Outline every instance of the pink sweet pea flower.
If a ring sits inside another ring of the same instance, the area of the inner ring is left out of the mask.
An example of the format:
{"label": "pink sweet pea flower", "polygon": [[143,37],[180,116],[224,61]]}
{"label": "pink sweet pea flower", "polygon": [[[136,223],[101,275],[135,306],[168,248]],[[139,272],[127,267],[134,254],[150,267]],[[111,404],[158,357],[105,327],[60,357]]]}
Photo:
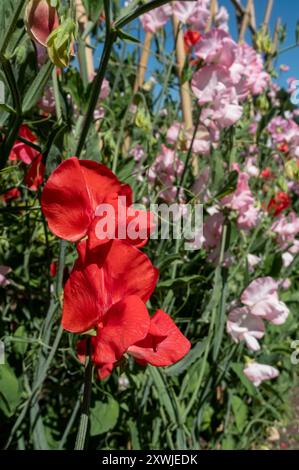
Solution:
{"label": "pink sweet pea flower", "polygon": [[[193,30],[196,30],[202,33],[205,32],[206,28],[211,16],[210,9],[210,0],[198,0],[195,2],[195,6],[188,18],[187,22],[191,25]],[[190,3],[188,2],[180,2],[183,3]]]}
{"label": "pink sweet pea flower", "polygon": [[238,212],[238,219],[237,221],[239,229],[244,230],[249,230],[253,228],[258,223],[260,212],[257,208],[254,207],[254,199],[251,191],[249,187],[249,182],[250,176],[246,173],[240,172],[236,191],[231,195],[224,198],[221,203],[227,207]]}
{"label": "pink sweet pea flower", "polygon": [[278,283],[270,277],[263,277],[255,280],[246,288],[241,297],[241,300],[244,305],[250,308],[251,314],[262,317],[276,325],[280,325],[284,324],[288,317],[289,311],[285,303],[279,300],[278,293]]}
{"label": "pink sweet pea flower", "polygon": [[221,236],[223,228],[224,220],[224,216],[220,211],[209,216],[206,220],[204,224],[203,230],[204,236],[204,244],[206,249],[215,248],[218,246],[221,240]]}
{"label": "pink sweet pea flower", "polygon": [[295,212],[291,212],[288,216],[282,216],[272,225],[271,230],[277,235],[276,239],[280,246],[285,249],[289,247],[289,245],[293,243],[295,239],[299,232],[299,219]]}
{"label": "pink sweet pea flower", "polygon": [[173,2],[173,14],[177,17],[179,21],[185,24],[188,23],[190,17],[194,11],[196,7],[196,2],[194,1],[177,1]]}
{"label": "pink sweet pea flower", "polygon": [[279,376],[279,372],[277,369],[273,367],[268,365],[260,364],[254,362],[250,364],[243,370],[243,371],[246,377],[257,387],[264,381],[273,379]]}
{"label": "pink sweet pea flower", "polygon": [[215,23],[217,27],[218,28],[223,30],[224,31],[228,32],[229,28],[228,24],[229,18],[229,14],[226,8],[222,6],[218,9],[218,11],[215,17]]}
{"label": "pink sweet pea flower", "polygon": [[139,18],[145,31],[154,34],[156,33],[158,29],[162,28],[166,23],[168,19],[172,12],[172,9],[170,5],[165,5],[154,9],[146,13]]}
{"label": "pink sweet pea flower", "polygon": [[227,322],[227,332],[237,344],[241,341],[245,341],[249,349],[253,351],[260,351],[260,346],[258,340],[263,338],[265,334],[265,327],[262,319],[258,317],[251,314],[249,309],[245,307],[241,308],[237,308],[231,311],[229,314]]}
{"label": "pink sweet pea flower", "polygon": [[217,64],[222,65],[228,68],[232,65],[235,59],[236,55],[237,45],[232,39],[229,34],[224,31],[220,29],[213,29],[202,37],[200,41],[197,45],[195,49],[195,55],[200,58],[204,60],[208,64]]}
{"label": "pink sweet pea flower", "polygon": [[217,93],[221,92],[225,90],[229,87],[233,86],[232,80],[229,71],[224,67],[220,65],[210,65],[206,66],[194,73],[191,85],[192,85],[192,89],[195,95],[198,99],[198,103],[201,105],[207,104],[213,102]]}

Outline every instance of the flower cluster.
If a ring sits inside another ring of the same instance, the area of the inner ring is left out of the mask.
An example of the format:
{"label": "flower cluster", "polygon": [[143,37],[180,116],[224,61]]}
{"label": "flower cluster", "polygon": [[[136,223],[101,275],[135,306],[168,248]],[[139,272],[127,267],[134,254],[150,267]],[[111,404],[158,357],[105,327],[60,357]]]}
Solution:
{"label": "flower cluster", "polygon": [[[155,33],[166,24],[169,18],[173,15],[175,15],[179,21],[190,26],[195,31],[203,33],[210,18],[210,0],[197,0],[193,2],[180,1],[176,1],[153,10],[141,16],[141,22],[146,32]],[[217,19],[220,23],[225,21],[225,19],[222,12]]]}
{"label": "flower cluster", "polygon": [[[145,305],[155,288],[158,278],[158,272],[149,259],[140,249],[146,242],[152,228],[150,213],[140,218],[141,212],[132,208],[132,192],[130,187],[121,183],[113,173],[105,166],[89,160],[80,160],[74,157],[64,161],[52,174],[45,185],[42,196],[42,209],[51,230],[54,234],[66,240],[77,243],[78,258],[65,285],[62,324],[67,331],[78,334],[88,333],[93,330],[91,341],[91,355],[100,379],[105,379],[122,360],[125,354],[133,356],[138,363],[144,365],[167,366],[178,361],[186,355],[190,348],[190,343],[178,329],[171,318],[164,311],[158,310],[151,318]],[[126,202],[126,216],[121,222],[113,223],[113,232],[106,230],[106,236],[99,239],[96,227],[103,221],[104,213],[110,204],[118,213],[118,199],[125,196]],[[124,231],[134,222],[138,225],[140,237],[133,239],[128,235],[124,240],[119,234]],[[87,351],[87,339],[82,339],[78,344],[78,356],[83,361]],[[140,226],[142,219],[145,226]]]}
{"label": "flower cluster", "polygon": [[219,137],[219,132],[223,129],[229,127],[238,122],[242,115],[243,111],[242,103],[250,94],[254,96],[265,90],[269,82],[269,76],[264,70],[262,59],[248,44],[237,45],[226,31],[219,29],[213,29],[202,37],[195,47],[195,55],[205,63],[195,72],[192,79],[192,89],[202,109],[201,116],[201,121]]}
{"label": "flower cluster", "polygon": [[[243,340],[250,350],[256,352],[260,350],[259,340],[263,338],[265,334],[265,325],[263,320],[266,320],[275,325],[280,325],[284,324],[288,317],[289,311],[284,302],[280,301],[278,294],[279,283],[270,277],[259,278],[252,282],[244,291],[241,296],[241,300],[242,306],[233,309],[229,314],[227,322],[227,332],[237,344]],[[259,385],[261,381],[276,377],[278,373],[277,369],[255,363],[245,368],[244,373],[255,385]],[[257,379],[256,373],[260,374]],[[268,373],[270,370],[270,377]]]}

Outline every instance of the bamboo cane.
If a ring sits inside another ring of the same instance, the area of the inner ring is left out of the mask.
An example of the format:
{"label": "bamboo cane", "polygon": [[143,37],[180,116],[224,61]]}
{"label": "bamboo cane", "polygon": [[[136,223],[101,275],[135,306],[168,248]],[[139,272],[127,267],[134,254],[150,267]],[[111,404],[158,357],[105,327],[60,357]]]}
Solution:
{"label": "bamboo cane", "polygon": [[267,4],[264,19],[262,28],[265,33],[268,29],[270,19],[273,7],[274,0],[268,0]]}
{"label": "bamboo cane", "polygon": [[[180,27],[179,20],[173,15],[173,23],[174,35],[176,39],[176,50],[177,64],[177,68],[179,79],[181,79],[186,58],[183,35],[182,29]],[[192,107],[192,103],[190,89],[188,81],[180,84],[180,88],[182,107],[183,119],[187,130],[193,128]]]}
{"label": "bamboo cane", "polygon": [[[89,35],[86,39],[85,46],[85,51],[86,63],[88,78],[91,79],[94,75],[93,53],[92,51],[90,39]],[[82,0],[76,0],[75,7],[76,5],[76,15],[81,31],[84,31],[86,25],[88,21],[88,20],[83,4],[82,5]]]}
{"label": "bamboo cane", "polygon": [[[173,27],[174,35],[176,42],[176,47],[177,69],[178,75],[180,82],[180,90],[181,100],[183,119],[185,125],[185,129],[189,130],[193,129],[192,104],[191,94],[190,87],[188,81],[181,82],[186,56],[184,44],[183,32],[180,26],[178,18],[173,14]],[[198,173],[198,164],[197,159],[195,156],[192,161],[193,170],[195,177]]]}
{"label": "bamboo cane", "polygon": [[[242,18],[245,13],[245,10],[243,6],[240,4],[238,0],[231,0],[232,3],[236,10],[236,12],[237,16],[241,16]],[[251,20],[249,24],[249,27],[251,31],[251,33],[255,35],[256,33],[256,25],[252,20],[253,16],[251,16]]]}
{"label": "bamboo cane", "polygon": [[141,55],[138,68],[136,79],[134,85],[134,89],[133,87],[134,95],[143,85],[149,58],[151,42],[153,34],[150,32],[146,32],[145,34],[144,43],[142,48]]}
{"label": "bamboo cane", "polygon": [[246,30],[248,26],[251,14],[252,8],[252,1],[254,0],[248,0],[245,12],[244,13],[241,26],[239,37],[239,43],[245,42],[244,41]]}
{"label": "bamboo cane", "polygon": [[206,32],[210,31],[210,29],[211,29],[217,13],[218,9],[218,0],[211,0],[210,9],[210,18],[207,25],[206,30]]}
{"label": "bamboo cane", "polygon": [[250,26],[251,24],[253,28],[256,29],[256,20],[255,7],[254,2],[253,0],[251,4],[250,19]]}

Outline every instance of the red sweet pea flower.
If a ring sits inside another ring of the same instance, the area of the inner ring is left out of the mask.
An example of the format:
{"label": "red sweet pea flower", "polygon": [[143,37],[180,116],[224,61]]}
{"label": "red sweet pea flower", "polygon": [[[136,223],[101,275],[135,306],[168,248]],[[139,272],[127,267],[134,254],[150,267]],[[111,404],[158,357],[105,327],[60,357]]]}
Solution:
{"label": "red sweet pea flower", "polygon": [[260,177],[264,179],[269,179],[273,178],[273,175],[270,169],[268,168],[266,168],[261,172]]}
{"label": "red sweet pea flower", "polygon": [[268,206],[268,212],[274,215],[275,217],[278,216],[285,210],[291,206],[291,199],[289,195],[283,192],[279,192],[270,202]]}
{"label": "red sweet pea flower", "polygon": [[50,276],[52,277],[56,277],[57,271],[57,263],[55,262],[51,262],[50,267]]}
{"label": "red sweet pea flower", "polygon": [[[65,286],[62,325],[66,330],[75,333],[82,333],[94,328],[97,332],[96,337],[92,337],[92,359],[98,369],[99,378],[103,379],[108,376],[126,352],[134,356],[139,363],[144,364],[149,363],[154,365],[163,366],[169,365],[181,359],[190,350],[190,343],[180,332],[166,313],[158,311],[151,320],[145,305],[156,285],[158,273],[147,257],[137,249],[119,240],[113,240],[97,250],[88,250],[86,241],[81,242],[78,246],[79,257]],[[86,354],[86,340],[78,342],[78,357],[83,361]]]}
{"label": "red sweet pea flower", "polygon": [[19,198],[21,194],[19,189],[17,188],[13,188],[9,190],[2,195],[2,199],[7,203],[9,201],[11,201]]}
{"label": "red sweet pea flower", "polygon": [[[79,241],[88,234],[90,249],[107,242],[112,238],[117,238],[120,232],[124,232],[124,236],[129,243],[138,246],[144,245],[154,225],[148,222],[152,215],[142,211],[137,211],[132,215],[133,208],[129,208],[122,223],[117,226],[118,204],[120,197],[125,198],[127,207],[132,203],[132,193],[129,185],[122,185],[115,175],[105,166],[90,160],[78,160],[75,156],[64,161],[52,174],[45,185],[42,196],[42,210],[48,222],[49,227],[54,234],[61,238],[74,242]],[[127,235],[127,227],[132,217],[136,220],[140,221],[143,229],[141,235],[134,240]],[[101,239],[97,236],[97,228],[103,221],[105,238]],[[109,209],[115,209],[112,215],[106,215],[104,210],[107,205]],[[107,217],[110,223],[105,227]]]}
{"label": "red sweet pea flower", "polygon": [[283,153],[288,153],[289,151],[289,147],[288,143],[284,142],[286,143],[283,143],[277,146],[277,150]]}
{"label": "red sweet pea flower", "polygon": [[[65,286],[62,325],[66,330],[75,333],[81,333],[97,327],[104,321],[107,313],[114,305],[130,296],[137,296],[144,303],[149,299],[156,285],[158,277],[158,271],[153,266],[147,256],[136,248],[118,240],[113,240],[96,250],[88,250],[86,241],[79,243],[77,247],[79,255],[72,272]],[[134,318],[134,309],[131,313]]]}
{"label": "red sweet pea flower", "polygon": [[45,167],[42,161],[43,156],[40,153],[33,161],[30,167],[25,176],[24,181],[25,185],[30,189],[36,192],[43,182],[44,178],[45,171]]}
{"label": "red sweet pea flower", "polygon": [[[13,147],[9,156],[9,160],[13,161],[20,160],[24,162],[25,164],[30,165],[36,156],[40,155],[38,151],[26,144],[20,141],[16,140],[16,142]],[[37,142],[37,137],[33,134],[27,125],[21,125],[19,132],[19,136],[33,143]]]}
{"label": "red sweet pea flower", "polygon": [[195,44],[199,42],[201,38],[201,34],[199,32],[191,30],[189,30],[184,33],[184,43],[186,52],[188,52],[190,48],[192,48]]}
{"label": "red sweet pea flower", "polygon": [[[102,380],[110,375],[114,367],[118,365],[125,353],[131,355],[141,365],[149,364],[159,367],[169,366],[179,361],[189,352],[191,345],[187,338],[182,334],[168,314],[161,310],[157,311],[151,319],[145,306],[137,296],[131,296],[113,306],[106,315],[106,320],[99,325],[97,336],[91,338],[92,352],[92,359],[97,368],[98,377]],[[77,353],[81,362],[85,362],[86,352],[86,339],[77,342]]]}
{"label": "red sweet pea flower", "polygon": [[140,365],[145,365],[150,364],[154,366],[160,367],[172,365],[180,360],[189,352],[191,345],[187,338],[182,334],[168,314],[159,309],[152,318],[150,318],[145,307],[144,316],[144,325],[147,324],[149,328],[146,336],[133,343],[133,336],[131,335],[130,340],[125,345],[122,341],[119,347],[119,339],[116,335],[113,326],[111,329],[111,333],[115,339],[114,347],[118,354],[109,357],[106,344],[111,345],[111,337],[105,338],[105,330],[104,326],[102,336],[100,331],[97,337],[92,338],[93,354],[93,360],[98,368],[98,377],[102,380],[109,376],[122,357],[125,352],[133,356]]}

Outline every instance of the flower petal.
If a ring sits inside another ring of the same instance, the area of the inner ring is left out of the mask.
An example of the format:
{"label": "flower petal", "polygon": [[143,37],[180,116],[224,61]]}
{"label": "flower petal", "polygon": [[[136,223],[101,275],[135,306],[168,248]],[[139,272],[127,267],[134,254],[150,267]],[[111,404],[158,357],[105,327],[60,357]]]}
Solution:
{"label": "flower petal", "polygon": [[256,304],[267,297],[276,294],[278,289],[276,281],[270,277],[263,278],[259,278],[253,281],[244,291],[241,297],[242,303],[250,307],[254,306]]}
{"label": "flower petal", "polygon": [[80,160],[79,163],[85,182],[86,186],[88,190],[91,202],[94,212],[97,206],[105,201],[109,203],[108,198],[110,198],[113,193],[118,193],[121,187],[121,183],[110,169],[103,165],[94,161],[88,160]]}
{"label": "flower petal", "polygon": [[42,196],[42,210],[47,220],[50,230],[57,236],[72,242],[78,241],[86,235],[89,226],[93,218],[93,211],[86,183],[80,165],[79,161],[75,156],[62,162],[49,178],[44,188]]}
{"label": "flower petal", "polygon": [[56,8],[50,6],[50,0],[30,0],[26,6],[25,17],[25,21],[27,30],[32,37],[36,41],[43,46],[46,47],[48,37],[53,30],[59,26],[59,20]]}
{"label": "flower petal", "polygon": [[101,365],[114,363],[121,359],[122,355],[135,343],[143,339],[148,333],[150,325],[150,318],[145,304],[136,296],[129,296],[112,306],[106,315],[102,327],[98,329],[97,343],[94,355],[94,359],[95,363]]}
{"label": "flower petal", "polygon": [[129,353],[134,356],[137,362],[144,365],[148,363],[155,366],[168,366],[177,362],[183,358],[190,350],[191,344],[187,338],[182,334],[168,314],[159,309],[151,319],[151,327],[149,333],[145,339],[137,343],[129,348]]}
{"label": "flower petal", "polygon": [[137,249],[124,242],[116,240],[104,245],[98,249],[93,251],[87,250],[86,240],[77,245],[79,257],[67,282],[65,288],[62,325],[65,329],[74,333],[84,332],[95,326],[98,322],[103,320],[104,316],[112,305],[129,296],[136,295],[144,302],[148,300],[156,285],[158,277],[158,272],[153,266],[148,257]]}

